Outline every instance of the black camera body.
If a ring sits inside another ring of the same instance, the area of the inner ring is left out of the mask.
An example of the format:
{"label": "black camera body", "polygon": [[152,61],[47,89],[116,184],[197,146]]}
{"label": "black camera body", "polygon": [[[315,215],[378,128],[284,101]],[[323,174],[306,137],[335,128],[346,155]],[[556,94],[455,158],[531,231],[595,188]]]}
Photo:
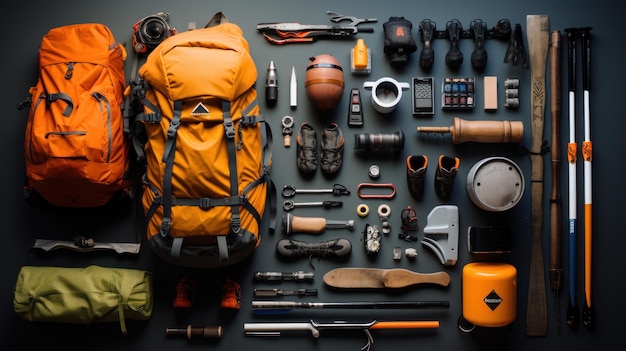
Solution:
{"label": "black camera body", "polygon": [[171,36],[176,34],[177,30],[169,26],[169,13],[161,12],[142,18],[133,25],[133,47],[136,53],[141,54],[147,54],[159,45],[162,41]]}
{"label": "black camera body", "polygon": [[383,24],[384,34],[385,39],[384,44],[384,52],[390,59],[391,64],[395,67],[404,66],[408,61],[409,55],[417,50],[417,45],[411,33],[412,27],[412,23],[403,17],[390,17],[388,21]]}

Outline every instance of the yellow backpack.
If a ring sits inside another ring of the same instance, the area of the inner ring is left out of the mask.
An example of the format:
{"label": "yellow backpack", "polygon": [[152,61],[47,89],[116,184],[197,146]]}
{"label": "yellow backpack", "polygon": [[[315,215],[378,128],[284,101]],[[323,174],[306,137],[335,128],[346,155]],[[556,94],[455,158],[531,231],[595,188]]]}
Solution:
{"label": "yellow backpack", "polygon": [[141,98],[143,108],[136,118],[140,132],[135,132],[142,153],[146,168],[140,200],[145,218],[146,235],[153,250],[163,259],[182,266],[208,268],[230,265],[241,261],[253,253],[260,243],[263,228],[274,230],[274,186],[269,177],[271,165],[271,130],[261,114],[257,99],[256,85],[257,71],[241,29],[218,12],[205,27],[176,34],[162,41],[148,56],[139,70],[139,78],[130,85],[135,95]]}

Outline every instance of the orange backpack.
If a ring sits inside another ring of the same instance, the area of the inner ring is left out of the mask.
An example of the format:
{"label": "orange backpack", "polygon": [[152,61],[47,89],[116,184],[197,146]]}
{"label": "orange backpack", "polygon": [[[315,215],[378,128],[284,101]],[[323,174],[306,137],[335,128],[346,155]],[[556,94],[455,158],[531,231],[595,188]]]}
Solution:
{"label": "orange backpack", "polygon": [[88,23],[64,26],[51,29],[43,38],[39,50],[39,73],[36,85],[29,90],[29,97],[17,109],[29,106],[28,118],[25,136],[25,156],[26,176],[25,193],[28,201],[35,193],[52,205],[66,207],[95,207],[103,205],[129,191],[130,179],[128,152],[130,146],[128,128],[125,124],[122,110],[125,84],[124,67],[126,52],[123,46],[116,42],[109,28],[102,24]]}
{"label": "orange backpack", "polygon": [[207,268],[225,266],[239,262],[251,255],[261,242],[261,230],[274,228],[273,217],[266,207],[274,195],[274,188],[269,176],[271,164],[271,130],[261,114],[257,99],[256,85],[257,71],[241,29],[236,25],[228,22],[219,12],[205,28],[191,30],[168,37],[151,52],[139,70],[139,79],[130,84],[136,96],[142,99],[143,110],[135,117],[138,130],[134,135],[144,135],[135,139],[144,155],[146,171],[143,180],[143,191],[140,199],[145,217],[145,234],[152,249],[163,259],[182,266]]}

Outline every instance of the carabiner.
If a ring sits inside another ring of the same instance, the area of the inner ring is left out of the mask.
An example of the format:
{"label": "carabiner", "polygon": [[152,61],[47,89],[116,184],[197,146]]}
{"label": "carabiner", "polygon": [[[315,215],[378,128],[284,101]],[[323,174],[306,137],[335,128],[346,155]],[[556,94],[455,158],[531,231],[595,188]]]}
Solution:
{"label": "carabiner", "polygon": [[[391,199],[395,197],[396,193],[396,188],[394,184],[390,183],[360,183],[357,188],[357,193],[360,198]],[[369,188],[381,188],[392,189],[391,193],[387,194],[364,194],[363,190]]]}

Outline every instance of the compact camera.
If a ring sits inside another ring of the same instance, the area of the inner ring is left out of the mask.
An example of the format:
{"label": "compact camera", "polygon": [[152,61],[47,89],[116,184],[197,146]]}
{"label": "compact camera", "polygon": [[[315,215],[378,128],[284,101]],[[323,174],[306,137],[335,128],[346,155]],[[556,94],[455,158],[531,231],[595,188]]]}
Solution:
{"label": "compact camera", "polygon": [[153,15],[148,16],[136,22],[133,26],[133,47],[136,53],[141,54],[147,54],[168,37],[176,34],[177,30],[169,26],[169,13],[160,12]]}

